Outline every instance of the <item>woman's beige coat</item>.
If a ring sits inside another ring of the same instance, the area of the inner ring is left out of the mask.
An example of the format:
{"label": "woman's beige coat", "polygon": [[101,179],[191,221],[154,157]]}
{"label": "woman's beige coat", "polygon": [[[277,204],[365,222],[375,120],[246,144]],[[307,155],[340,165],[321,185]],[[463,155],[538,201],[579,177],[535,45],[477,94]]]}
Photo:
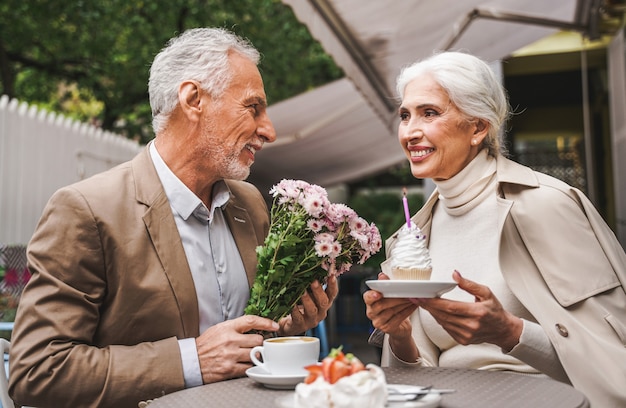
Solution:
{"label": "woman's beige coat", "polygon": [[[493,215],[500,220],[500,248],[494,248],[494,256],[498,256],[504,278],[515,295],[540,323],[552,343],[572,385],[586,395],[594,407],[626,407],[626,254],[612,232],[587,198],[578,190],[556,179],[518,164],[503,157],[497,157],[497,171],[499,212]],[[436,191],[421,210],[413,217],[413,221],[429,236],[433,209],[439,199]],[[422,355],[438,354],[432,343],[419,341],[423,334],[421,327],[413,329]],[[386,343],[383,353],[383,365],[399,363],[391,354]],[[395,240],[395,234],[386,243],[387,255]]]}

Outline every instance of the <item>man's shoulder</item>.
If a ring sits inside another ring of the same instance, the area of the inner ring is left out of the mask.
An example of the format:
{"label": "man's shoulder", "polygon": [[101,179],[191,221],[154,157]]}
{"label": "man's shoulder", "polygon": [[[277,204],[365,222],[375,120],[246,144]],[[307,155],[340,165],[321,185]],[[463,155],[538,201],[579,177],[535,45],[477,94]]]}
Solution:
{"label": "man's shoulder", "polygon": [[126,162],[103,172],[95,174],[87,178],[59,188],[57,193],[67,191],[75,191],[85,196],[104,197],[110,196],[111,192],[114,191],[118,194],[120,194],[130,175],[132,173],[130,163]]}
{"label": "man's shoulder", "polygon": [[156,176],[156,172],[150,161],[146,161],[147,155],[140,153],[132,159],[121,163],[107,170],[91,175],[91,176],[60,188],[59,191],[68,190],[76,191],[83,195],[97,197],[110,197],[113,191],[117,195],[121,194],[126,190],[134,194],[135,190],[135,179],[140,180],[145,183],[149,180],[153,180]]}

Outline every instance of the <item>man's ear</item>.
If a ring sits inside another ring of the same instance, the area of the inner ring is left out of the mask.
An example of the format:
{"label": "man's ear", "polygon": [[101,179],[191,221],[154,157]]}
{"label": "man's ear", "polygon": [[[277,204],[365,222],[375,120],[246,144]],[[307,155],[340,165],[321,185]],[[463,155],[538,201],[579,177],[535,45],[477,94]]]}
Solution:
{"label": "man's ear", "polygon": [[199,117],[202,109],[201,100],[202,89],[200,88],[199,84],[194,81],[184,81],[179,87],[178,94],[179,104],[184,115],[188,117],[189,120],[198,120],[193,118]]}

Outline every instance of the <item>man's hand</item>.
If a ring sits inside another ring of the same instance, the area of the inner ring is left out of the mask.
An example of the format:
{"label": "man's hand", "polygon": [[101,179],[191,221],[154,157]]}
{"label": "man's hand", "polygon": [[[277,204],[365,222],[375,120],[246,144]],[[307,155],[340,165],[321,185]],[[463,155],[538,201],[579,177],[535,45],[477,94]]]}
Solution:
{"label": "man's hand", "polygon": [[252,348],[263,343],[263,338],[262,334],[244,334],[252,330],[274,332],[279,329],[279,325],[269,319],[251,315],[247,315],[217,324],[209,328],[195,340],[199,358],[202,377],[205,384],[232,378],[244,376],[246,369],[252,366],[249,354]]}
{"label": "man's hand", "polygon": [[313,282],[309,291],[306,292],[301,299],[301,304],[295,306],[290,315],[280,320],[280,326],[279,335],[283,336],[300,334],[309,329],[316,327],[320,322],[326,318],[327,313],[338,293],[338,285],[337,278],[332,274],[327,280],[327,286],[325,290],[321,284],[317,281]]}

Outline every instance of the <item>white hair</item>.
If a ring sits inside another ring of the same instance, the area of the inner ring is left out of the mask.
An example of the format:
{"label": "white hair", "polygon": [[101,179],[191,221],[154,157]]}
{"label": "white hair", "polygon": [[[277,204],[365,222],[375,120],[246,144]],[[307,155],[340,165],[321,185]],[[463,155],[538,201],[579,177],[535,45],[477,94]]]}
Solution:
{"label": "white hair", "polygon": [[257,65],[261,56],[248,40],[244,39],[225,29],[219,28],[196,28],[185,31],[177,37],[170,39],[166,45],[156,56],[150,69],[150,76],[148,86],[149,96],[153,119],[152,124],[155,135],[162,131],[170,115],[178,103],[178,90],[181,83],[187,80],[194,80],[199,82],[201,87],[213,96],[218,97],[225,91],[232,77],[228,58],[231,51],[236,52],[249,59]]}
{"label": "white hair", "polygon": [[490,124],[488,136],[483,140],[483,146],[489,149],[489,154],[494,156],[498,153],[505,153],[505,149],[500,140],[500,131],[509,116],[509,105],[506,91],[493,71],[486,62],[470,54],[460,52],[449,51],[436,54],[403,68],[396,81],[396,89],[399,97],[403,99],[405,89],[409,82],[422,75],[429,74],[446,92],[452,102],[468,119],[475,118],[484,120]]}

